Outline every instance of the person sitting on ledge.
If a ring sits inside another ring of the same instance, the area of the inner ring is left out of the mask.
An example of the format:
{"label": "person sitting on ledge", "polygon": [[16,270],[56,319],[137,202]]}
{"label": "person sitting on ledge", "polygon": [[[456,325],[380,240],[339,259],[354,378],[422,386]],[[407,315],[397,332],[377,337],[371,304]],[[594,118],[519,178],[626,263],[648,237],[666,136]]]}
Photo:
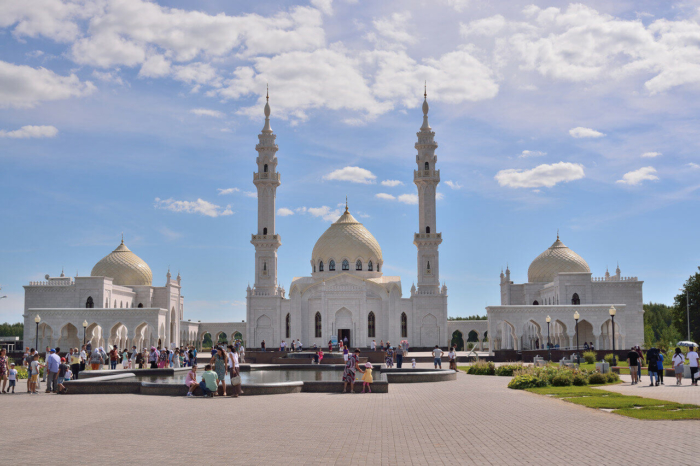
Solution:
{"label": "person sitting on ledge", "polygon": [[197,382],[197,374],[196,372],[197,366],[193,366],[190,371],[186,374],[185,384],[188,388],[188,392],[186,396],[190,397],[194,396],[193,393],[196,388],[200,386]]}
{"label": "person sitting on ledge", "polygon": [[202,375],[202,380],[199,385],[202,391],[204,397],[214,397],[214,392],[208,387],[212,387],[215,391],[218,387],[218,378],[217,373],[211,370],[212,366],[208,363],[205,367],[205,371]]}

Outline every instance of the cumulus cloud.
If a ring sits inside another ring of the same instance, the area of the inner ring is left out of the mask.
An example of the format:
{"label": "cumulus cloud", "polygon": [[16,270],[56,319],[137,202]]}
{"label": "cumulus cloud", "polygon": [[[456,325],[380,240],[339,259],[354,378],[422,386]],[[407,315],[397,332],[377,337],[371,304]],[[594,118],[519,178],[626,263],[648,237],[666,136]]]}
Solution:
{"label": "cumulus cloud", "polygon": [[29,125],[19,128],[21,129],[10,131],[0,130],[0,137],[15,138],[47,138],[55,137],[58,133],[58,129],[53,126],[36,126]]}
{"label": "cumulus cloud", "polygon": [[243,194],[247,197],[254,198],[258,198],[257,191],[244,191]]}
{"label": "cumulus cloud", "polygon": [[458,182],[454,182],[450,180],[448,180],[444,182],[447,186],[454,190],[458,190],[462,188],[462,187]]}
{"label": "cumulus cloud", "polygon": [[324,13],[324,14],[331,15],[333,14],[332,4],[333,0],[311,0],[311,2],[310,3]]}
{"label": "cumulus cloud", "polygon": [[590,128],[581,127],[577,127],[569,130],[570,135],[575,138],[597,138],[605,136],[605,134]]}
{"label": "cumulus cloud", "polygon": [[689,163],[687,164],[688,168],[695,170],[696,169],[700,169],[700,164],[694,163]]}
{"label": "cumulus cloud", "polygon": [[93,92],[97,88],[89,81],[81,82],[74,73],[67,76],[58,75],[52,71],[42,67],[36,68],[24,65],[16,65],[0,60],[0,107],[7,107],[30,108],[36,106],[39,102],[46,101],[59,100],[87,95]]}
{"label": "cumulus cloud", "polygon": [[237,192],[241,191],[240,190],[239,188],[234,187],[232,188],[228,188],[222,189],[224,188],[218,188],[217,191],[219,195],[226,195],[231,194]]}
{"label": "cumulus cloud", "polygon": [[396,197],[390,194],[386,193],[379,193],[375,194],[375,196],[376,198],[386,200],[395,200],[396,198]]}
{"label": "cumulus cloud", "polygon": [[518,157],[520,158],[535,157],[544,156],[548,154],[545,152],[539,151],[523,150],[521,154]]}
{"label": "cumulus cloud", "polygon": [[342,215],[342,211],[338,208],[334,209],[325,205],[320,207],[302,207],[295,209],[296,212],[302,214],[309,214],[315,217],[319,217],[326,221],[334,222]]}
{"label": "cumulus cloud", "polygon": [[124,81],[118,74],[118,69],[114,71],[102,72],[93,69],[92,76],[99,80],[103,82],[112,83],[120,85],[124,85]]}
{"label": "cumulus cloud", "polygon": [[500,32],[506,25],[506,20],[502,15],[498,14],[491,17],[481,19],[472,21],[468,24],[460,23],[460,34],[465,37],[472,35],[476,35],[493,36]]}
{"label": "cumulus cloud", "polygon": [[395,42],[410,44],[417,42],[415,31],[408,23],[411,18],[411,13],[407,11],[393,13],[390,17],[374,20],[373,24],[378,34],[382,37]]}
{"label": "cumulus cloud", "polygon": [[437,194],[436,192],[436,200],[444,200],[445,197],[443,193],[438,192]]}
{"label": "cumulus cloud", "polygon": [[659,152],[646,152],[642,154],[641,157],[646,158],[654,158],[658,156],[663,155]]}
{"label": "cumulus cloud", "polygon": [[355,183],[368,184],[374,183],[376,176],[371,171],[358,167],[347,166],[341,169],[337,169],[323,177],[324,180],[328,180],[347,181]]}
{"label": "cumulus cloud", "polygon": [[657,171],[654,167],[650,166],[646,167],[643,167],[637,170],[629,172],[624,174],[621,180],[617,180],[617,183],[631,185],[637,185],[645,181],[651,181],[660,179],[655,175]]}
{"label": "cumulus cloud", "polygon": [[25,1],[10,1],[0,2],[0,27],[4,28],[14,26],[12,33],[17,38],[28,37],[35,38],[41,36],[60,42],[71,42],[80,35],[80,29],[76,21],[87,17],[96,11],[96,5],[91,2],[87,2],[83,0],[42,0],[33,2]]}
{"label": "cumulus cloud", "polygon": [[398,201],[406,204],[413,205],[418,204],[418,195],[416,194],[402,194],[397,197]]}
{"label": "cumulus cloud", "polygon": [[172,199],[173,198],[165,199],[155,198],[154,208],[158,209],[167,210],[180,213],[191,213],[198,214],[210,217],[215,217],[233,215],[230,204],[223,208],[217,205],[201,199],[197,199],[196,201],[180,201]]}
{"label": "cumulus cloud", "polygon": [[279,208],[277,211],[277,215],[281,216],[282,217],[294,215],[294,211],[288,208],[286,208],[282,207],[284,208]]}
{"label": "cumulus cloud", "polygon": [[194,108],[196,109],[191,109],[190,112],[198,116],[209,116],[217,118],[222,118],[226,115],[223,112],[215,110],[203,108]]}
{"label": "cumulus cloud", "polygon": [[395,187],[401,185],[405,184],[404,183],[398,180],[383,180],[381,183],[381,185],[391,187]]}
{"label": "cumulus cloud", "polygon": [[529,170],[511,169],[501,170],[496,174],[495,179],[501,186],[506,186],[512,188],[525,188],[552,187],[561,182],[568,182],[580,179],[585,177],[584,168],[581,164],[570,163],[566,162],[561,162],[553,164],[543,164]]}

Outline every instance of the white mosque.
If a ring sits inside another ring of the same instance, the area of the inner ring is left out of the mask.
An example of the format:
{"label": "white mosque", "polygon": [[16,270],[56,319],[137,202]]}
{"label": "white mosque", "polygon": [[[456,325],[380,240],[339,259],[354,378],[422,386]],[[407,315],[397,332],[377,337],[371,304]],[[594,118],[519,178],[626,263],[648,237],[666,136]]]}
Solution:
{"label": "white mosque", "polygon": [[[615,348],[643,343],[642,281],[621,277],[619,267],[614,276],[593,278],[587,263],[559,240],[534,260],[528,269],[528,283],[514,284],[510,279],[510,269],[501,274],[501,306],[487,306],[488,321],[448,321],[447,287],[439,281],[439,248],[443,235],[437,231],[436,190],[440,178],[435,151],[438,146],[428,120],[429,105],[424,94],[423,123],[417,135],[414,179],[418,192],[418,228],[413,243],[417,249],[417,286],[412,285],[409,297],[403,297],[401,277],[383,275],[383,251],[374,236],[346,210],[318,239],[310,256],[310,276],[293,278],[288,293],[277,281],[277,249],[283,244],[276,228],[276,191],[281,183],[277,155],[276,137],[271,128],[269,100],[264,107],[265,123],[256,146],[258,154],[253,181],[258,193],[258,226],[250,241],[255,248],[255,282],[246,289],[246,322],[193,322],[185,319],[180,273],[174,280],[168,270],[164,287],[153,286],[151,268],[122,243],[111,253],[97,263],[88,277],[51,277],[25,286],[24,339],[25,345],[74,347],[88,340],[95,346],[132,346],[200,344],[208,332],[216,342],[223,334],[227,340],[243,339],[248,347],[278,347],[282,340],[300,339],[304,346],[325,346],[331,338],[348,339],[352,347],[369,347],[372,340],[396,343],[407,339],[412,347],[446,346],[452,341],[464,343],[468,338],[481,349],[487,340],[490,351],[535,349],[546,345],[548,324],[551,341],[563,348],[587,341],[602,349],[612,349],[612,329],[611,308],[615,307]],[[577,335],[574,314],[579,316]]]}

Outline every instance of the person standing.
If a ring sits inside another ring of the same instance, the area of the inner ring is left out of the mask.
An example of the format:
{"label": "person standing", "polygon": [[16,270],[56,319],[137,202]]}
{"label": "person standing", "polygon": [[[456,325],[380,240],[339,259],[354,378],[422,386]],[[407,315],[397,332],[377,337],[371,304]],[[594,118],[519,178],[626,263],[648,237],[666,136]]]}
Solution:
{"label": "person standing", "polygon": [[363,384],[362,393],[365,393],[366,388],[370,394],[371,392],[371,385],[373,382],[372,371],[373,367],[371,363],[367,362],[365,365],[365,370],[362,378]]}
{"label": "person standing", "polygon": [[[211,359],[210,363],[213,367],[218,379],[217,386],[213,388],[218,393],[218,385],[222,385],[223,389],[223,396],[226,396],[226,385],[225,378],[226,372],[227,356],[222,348],[218,347],[215,355]],[[208,384],[208,388],[212,389]]]}
{"label": "person standing", "polygon": [[672,358],[672,366],[674,369],[676,380],[676,385],[682,385],[682,380],[684,373],[684,366],[685,358],[679,347],[676,347],[674,355]]}
{"label": "person standing", "polygon": [[361,372],[363,372],[359,365],[360,350],[356,349],[353,354],[348,357],[342,378],[343,382],[343,393],[347,393],[347,384],[350,383],[350,393],[354,393],[354,387],[356,372],[358,369]]}
{"label": "person standing", "polygon": [[401,368],[402,366],[403,359],[404,355],[404,349],[402,345],[403,344],[399,344],[396,351],[396,364],[397,368]]}
{"label": "person standing", "polygon": [[15,368],[15,363],[13,362],[11,363],[10,364],[10,368],[8,373],[9,375],[9,382],[8,393],[10,393],[9,389],[11,389],[11,393],[15,394],[15,389],[17,377],[17,371]]}
{"label": "person standing", "polygon": [[100,370],[102,365],[103,363],[104,365],[104,360],[102,355],[99,350],[100,349],[94,349],[91,356],[90,360],[91,370],[95,371],[96,370]]}
{"label": "person standing", "polygon": [[698,362],[699,358],[698,354],[695,349],[695,347],[691,347],[689,352],[686,355],[687,360],[688,358],[690,368],[691,378],[691,383],[694,387],[698,385],[698,379],[695,377],[698,372],[698,366],[699,366]]}
{"label": "person standing", "polygon": [[394,362],[394,352],[392,347],[388,345],[387,344],[387,349],[385,355],[385,363],[387,368],[393,368]]}
{"label": "person standing", "polygon": [[638,382],[641,381],[642,371],[642,364],[644,360],[644,355],[639,345],[636,346],[636,351],[638,355],[638,359],[637,361],[638,367],[637,374]]}
{"label": "person standing", "polygon": [[[658,350],[654,347],[653,347],[649,349],[648,348],[646,356],[648,367],[648,374],[650,378],[650,386],[659,385],[659,380],[657,375],[658,365]],[[656,378],[656,382],[654,384],[654,378]]]}
{"label": "person standing", "polygon": [[638,360],[639,356],[634,345],[628,353],[627,357],[627,361],[632,382],[631,381],[631,385],[634,385],[638,383],[638,376],[637,372],[638,368]]}
{"label": "person standing", "polygon": [[449,365],[449,369],[457,371],[456,358],[456,349],[454,345],[449,349],[448,355]]}
{"label": "person standing", "polygon": [[117,345],[113,346],[109,353],[110,367],[111,371],[116,369],[119,358],[119,354],[116,346]]}
{"label": "person standing", "polygon": [[24,359],[23,363],[26,368],[28,373],[27,384],[27,392],[32,394],[31,386],[32,374],[33,376],[32,369],[32,363],[34,359],[34,355],[36,351],[33,347],[27,353]]}
{"label": "person standing", "polygon": [[74,380],[78,380],[79,376],[81,360],[80,354],[77,348],[70,354],[70,369],[73,375]]}
{"label": "person standing", "polygon": [[229,368],[231,384],[233,388],[233,392],[232,397],[238,397],[241,392],[241,385],[239,357],[233,346],[228,346],[229,351],[228,355],[229,359]]}
{"label": "person standing", "polygon": [[263,351],[264,353],[265,349],[265,340],[262,340],[261,343],[261,351]]}
{"label": "person standing", "polygon": [[661,385],[664,385],[664,371],[663,362],[665,358],[663,351],[659,351],[657,354],[658,359],[657,362],[657,374],[658,380]]}
{"label": "person standing", "polygon": [[332,351],[332,340],[329,340],[328,345],[328,352],[331,353]]}
{"label": "person standing", "polygon": [[441,370],[441,359],[442,351],[437,344],[435,347],[432,351],[432,353],[434,360],[434,366],[437,370],[438,366]]}
{"label": "person standing", "polygon": [[56,349],[50,349],[50,353],[47,358],[46,365],[47,367],[45,372],[47,379],[47,384],[46,393],[57,392],[57,383],[56,385],[59,369],[61,362],[60,357],[56,353]]}
{"label": "person standing", "polygon": [[7,393],[6,386],[8,383],[9,367],[8,358],[6,355],[6,349],[0,349],[0,378],[1,384],[0,389],[2,394]]}
{"label": "person standing", "polygon": [[344,346],[347,347],[348,345],[348,339],[346,335],[343,339]]}
{"label": "person standing", "polygon": [[372,340],[371,345],[371,349],[372,351],[376,351],[376,340]]}
{"label": "person standing", "polygon": [[347,347],[343,347],[343,359],[346,364],[349,358],[349,351]]}

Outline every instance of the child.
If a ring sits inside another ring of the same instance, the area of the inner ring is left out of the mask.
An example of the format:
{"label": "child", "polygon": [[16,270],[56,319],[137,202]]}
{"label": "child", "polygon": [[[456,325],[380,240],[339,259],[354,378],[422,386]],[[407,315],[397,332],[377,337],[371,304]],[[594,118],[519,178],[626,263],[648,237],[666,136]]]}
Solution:
{"label": "child", "polygon": [[39,354],[36,352],[30,365],[31,369],[30,390],[30,394],[38,394],[37,388],[38,386],[40,368],[44,366],[39,363]]}
{"label": "child", "polygon": [[371,393],[371,390],[370,385],[373,381],[372,372],[372,365],[369,361],[365,365],[365,370],[362,378],[363,384],[362,392],[360,393],[365,393],[365,388],[367,388],[368,392]]}
{"label": "child", "polygon": [[193,366],[187,374],[186,378],[185,383],[188,388],[188,392],[186,396],[190,397],[194,396],[193,393],[196,388],[200,386],[197,382],[197,376],[196,372],[197,366]]}
{"label": "child", "polygon": [[8,390],[11,389],[11,393],[15,394],[15,388],[17,375],[17,371],[15,368],[15,363],[11,363],[10,365],[9,376],[9,385]]}
{"label": "child", "polygon": [[411,361],[412,363],[412,368],[415,369],[416,369],[416,361],[414,357]]}
{"label": "child", "polygon": [[69,367],[66,363],[66,359],[61,357],[61,362],[59,366],[57,382],[58,386],[57,394],[62,394],[67,392],[66,388],[63,384],[63,382],[71,379],[66,377],[66,373],[70,371]]}
{"label": "child", "polygon": [[215,390],[218,389],[218,378],[217,373],[211,370],[212,366],[208,363],[205,367],[205,371],[202,375],[202,382],[200,383],[200,387],[205,397],[213,397],[214,395],[212,388]]}

